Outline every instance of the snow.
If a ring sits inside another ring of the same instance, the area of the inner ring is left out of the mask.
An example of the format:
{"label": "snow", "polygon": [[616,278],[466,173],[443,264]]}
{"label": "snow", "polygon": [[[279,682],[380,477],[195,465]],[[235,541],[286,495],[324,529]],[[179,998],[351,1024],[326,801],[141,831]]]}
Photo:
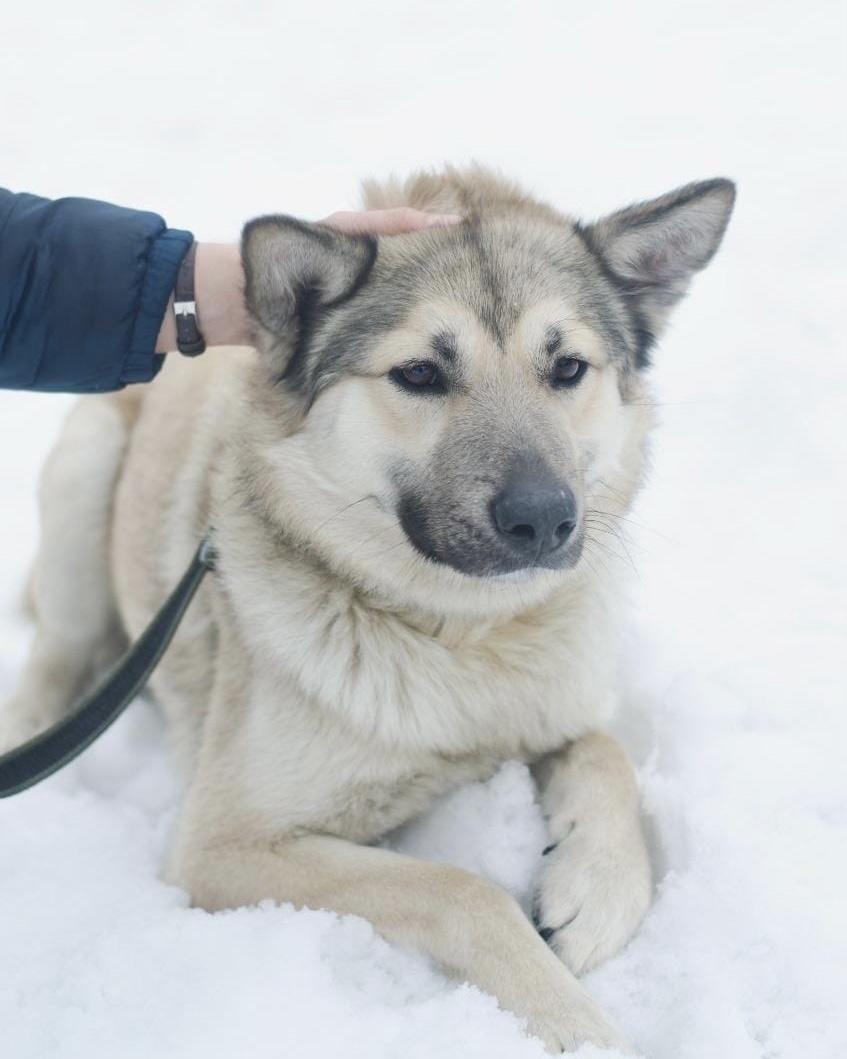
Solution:
{"label": "snow", "polygon": [[[151,208],[206,239],[233,239],[248,216],[275,210],[316,217],[353,205],[359,178],[472,157],[496,165],[552,202],[588,217],[693,179],[726,174],[739,180],[739,204],[721,255],[696,284],[656,357],[654,378],[663,409],[651,483],[633,517],[635,578],[619,731],[637,762],[657,880],[654,906],[626,951],[587,977],[586,985],[649,1059],[833,1059],[847,1054],[847,819],[845,617],[847,359],[837,306],[845,280],[845,8],[827,0],[810,5],[759,0],[587,4],[385,0],[301,4],[79,0],[74,4],[6,5],[2,45],[2,184],[49,195],[80,194]],[[42,786],[0,806],[0,1049],[9,1059],[283,1057],[539,1057],[543,1052],[489,996],[447,980],[420,955],[386,945],[363,921],[270,905],[211,916],[188,907],[186,895],[157,881],[157,871],[178,796],[154,708],[141,701],[84,759]],[[455,792],[402,834],[402,848],[478,870],[525,900],[544,836],[525,768],[511,762],[489,782]],[[33,482],[68,402],[65,398],[0,393],[0,697],[9,692],[29,639],[17,605],[36,534]]]}

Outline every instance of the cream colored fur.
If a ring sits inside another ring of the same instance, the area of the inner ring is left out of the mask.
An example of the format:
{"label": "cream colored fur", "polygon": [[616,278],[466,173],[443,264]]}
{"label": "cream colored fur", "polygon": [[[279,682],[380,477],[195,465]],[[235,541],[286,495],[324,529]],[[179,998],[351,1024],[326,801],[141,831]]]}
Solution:
{"label": "cream colored fur", "polygon": [[[586,452],[586,508],[607,521],[625,513],[642,477],[650,404],[634,377],[624,402],[618,376],[591,330],[569,317],[595,367],[590,383],[571,403],[532,397],[520,371],[492,363],[483,329],[467,310],[426,303],[373,354],[374,376],[340,379],[306,413],[285,387],[269,385],[266,362],[252,350],[217,350],[194,362],[172,356],[155,384],[131,394],[83,400],[75,409],[44,477],[42,543],[33,587],[40,631],[18,695],[4,714],[6,744],[55,718],[123,632],[136,637],[181,573],[210,520],[220,554],[219,571],[204,584],[152,686],[190,781],[165,875],[210,911],[270,899],[365,916],[384,937],[429,952],[447,971],[492,993],[553,1051],[594,1043],[623,1046],[624,1041],[573,976],[622,948],[649,904],[650,879],[632,770],[621,747],[604,732],[616,697],[615,626],[622,582],[614,547],[598,521],[576,569],[490,579],[466,576],[415,554],[393,515],[385,454],[422,462],[451,427],[450,412],[413,411],[386,388],[381,373],[446,313],[499,417],[547,416],[578,462]],[[485,777],[511,757],[532,764],[553,845],[538,883],[538,919],[556,930],[548,947],[511,897],[475,875],[369,846],[456,784]],[[557,215],[478,173],[460,203],[445,184],[386,190],[379,201],[443,209],[481,209],[494,195],[502,212],[526,207],[539,225]],[[517,360],[551,313],[567,318],[568,305],[530,305],[511,338]]]}

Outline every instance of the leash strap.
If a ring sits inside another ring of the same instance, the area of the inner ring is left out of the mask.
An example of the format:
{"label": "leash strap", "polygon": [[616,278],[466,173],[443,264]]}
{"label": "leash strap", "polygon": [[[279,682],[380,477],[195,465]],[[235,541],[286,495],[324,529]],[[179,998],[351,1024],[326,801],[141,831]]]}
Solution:
{"label": "leash strap", "polygon": [[75,705],[69,715],[22,745],[0,757],[0,797],[7,797],[23,791],[51,775],[79,755],[113,723],[142,689],[170,643],[186,610],[206,573],[215,568],[215,551],[208,535],[202,542],[180,582],[138,640],[103,678],[96,687]]}

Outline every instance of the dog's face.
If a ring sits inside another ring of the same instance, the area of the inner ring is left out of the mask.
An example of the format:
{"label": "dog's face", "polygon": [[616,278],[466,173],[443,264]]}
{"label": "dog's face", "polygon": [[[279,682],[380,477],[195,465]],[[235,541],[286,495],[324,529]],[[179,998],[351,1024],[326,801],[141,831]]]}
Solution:
{"label": "dog's face", "polygon": [[490,209],[455,227],[380,240],[348,237],[286,218],[267,218],[247,226],[244,248],[248,304],[257,322],[261,347],[297,428],[280,441],[277,468],[288,505],[297,493],[299,533],[357,577],[376,585],[386,580],[467,597],[476,588],[507,590],[554,583],[579,563],[584,547],[627,506],[642,476],[644,440],[649,423],[642,381],[649,346],[692,272],[706,262],[717,247],[732,206],[732,185],[716,180],[582,228],[541,207]]}

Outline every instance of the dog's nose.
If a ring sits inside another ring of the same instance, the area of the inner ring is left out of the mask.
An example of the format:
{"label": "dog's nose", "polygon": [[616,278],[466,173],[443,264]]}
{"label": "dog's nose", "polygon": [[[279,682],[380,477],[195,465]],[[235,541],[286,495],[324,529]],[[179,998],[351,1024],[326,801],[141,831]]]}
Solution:
{"label": "dog's nose", "polygon": [[558,549],[568,540],[577,523],[577,503],[572,491],[564,484],[542,488],[523,485],[508,488],[493,501],[492,510],[493,520],[501,538],[515,552],[538,560]]}

